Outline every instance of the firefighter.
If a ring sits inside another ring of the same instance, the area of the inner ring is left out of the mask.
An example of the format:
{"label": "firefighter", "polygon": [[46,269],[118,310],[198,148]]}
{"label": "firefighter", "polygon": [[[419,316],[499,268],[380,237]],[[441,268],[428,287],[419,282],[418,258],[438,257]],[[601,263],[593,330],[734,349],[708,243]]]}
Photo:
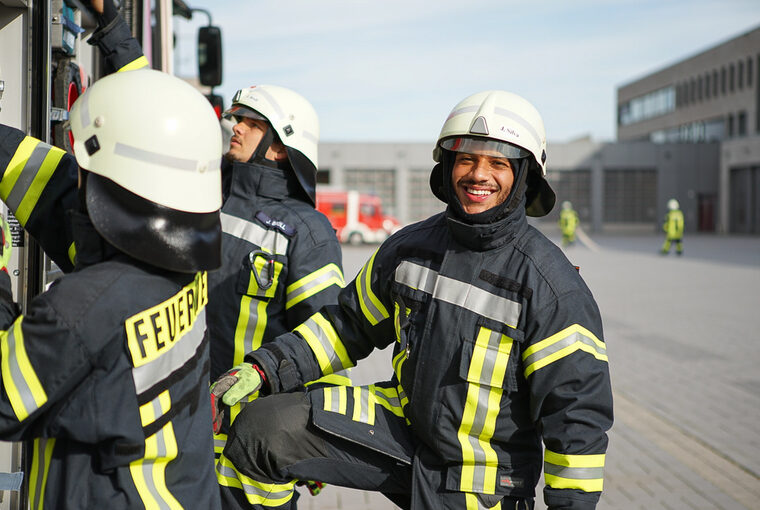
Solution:
{"label": "firefighter", "polygon": [[[525,99],[505,91],[489,91],[471,95],[455,106],[445,122],[434,149],[435,166],[430,177],[432,192],[448,205],[446,211],[399,231],[382,244],[353,280],[341,292],[338,303],[323,308],[298,327],[254,351],[211,385],[215,404],[232,404],[258,391],[260,397],[247,405],[233,424],[218,470],[241,473],[240,485],[260,508],[293,508],[292,488],[295,479],[317,479],[331,484],[382,492],[404,509],[532,508],[541,469],[545,474],[544,500],[550,509],[594,509],[602,491],[607,432],[612,423],[612,395],[600,313],[590,290],[559,248],[527,223],[526,215],[543,217],[552,209],[556,197],[545,179],[546,141],[541,115]],[[392,379],[358,388],[324,384],[303,388],[304,383],[351,366],[374,350],[393,344]]]}
{"label": "firefighter", "polygon": [[684,217],[677,200],[672,197],[667,204],[668,211],[666,214],[662,228],[665,233],[665,240],[661,250],[661,254],[665,255],[669,254],[672,242],[675,242],[677,255],[682,255],[683,251],[683,246],[682,242],[684,227]]}
{"label": "firefighter", "polygon": [[562,246],[568,246],[574,244],[575,240],[575,232],[579,222],[579,219],[576,211],[572,208],[572,204],[568,201],[564,201],[561,207],[559,223],[560,225],[562,236]]}
{"label": "firefighter", "polygon": [[96,82],[75,103],[70,113],[74,157],[14,131],[3,141],[3,150],[16,146],[10,161],[2,150],[0,196],[35,238],[47,240],[45,219],[58,212],[61,205],[52,206],[57,182],[49,173],[78,176],[78,192],[66,216],[77,248],[75,269],[55,282],[47,291],[34,298],[22,316],[12,301],[9,276],[0,272],[0,383],[0,438],[29,441],[29,499],[32,508],[221,508],[213,465],[210,409],[207,390],[209,350],[206,328],[207,272],[221,264],[221,182],[218,156],[222,137],[214,111],[203,96],[183,81],[158,71],[141,70],[113,74]]}

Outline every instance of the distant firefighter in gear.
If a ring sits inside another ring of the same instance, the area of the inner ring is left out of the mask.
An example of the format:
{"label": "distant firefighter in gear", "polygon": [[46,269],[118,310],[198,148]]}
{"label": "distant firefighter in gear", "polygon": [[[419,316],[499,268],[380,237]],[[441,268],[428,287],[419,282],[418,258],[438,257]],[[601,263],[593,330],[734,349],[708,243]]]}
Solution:
{"label": "distant firefighter in gear", "polygon": [[676,199],[670,199],[667,204],[668,210],[663,225],[663,230],[665,233],[665,240],[660,252],[664,255],[670,254],[671,243],[675,242],[677,255],[682,255],[683,249],[684,216]]}
{"label": "distant firefighter in gear", "polygon": [[574,244],[575,241],[576,231],[579,221],[578,214],[573,208],[571,202],[567,201],[563,201],[561,209],[559,222],[562,235],[562,242],[563,246],[568,246]]}
{"label": "distant firefighter in gear", "polygon": [[[207,272],[221,265],[221,176],[220,171],[221,131],[210,103],[191,86],[179,79],[151,69],[115,73],[97,81],[75,102],[70,113],[74,157],[4,125],[0,145],[0,196],[22,225],[68,271],[45,292],[33,299],[23,315],[13,302],[9,276],[0,271],[0,385],[0,438],[28,441],[30,507],[58,509],[221,508],[213,463],[210,404],[208,400],[209,344],[206,330]],[[73,263],[60,250],[70,238]]]}
{"label": "distant firefighter in gear", "polygon": [[[448,205],[447,211],[403,229],[385,241],[341,294],[338,303],[324,307],[295,329],[260,347],[211,385],[216,405],[228,405],[257,394],[234,421],[219,466],[221,472],[239,473],[238,485],[257,509],[292,509],[294,480],[313,480],[382,493],[402,508],[415,510],[509,508],[532,509],[542,467],[545,478],[544,500],[551,510],[592,510],[602,491],[608,428],[612,425],[612,401],[606,349],[599,310],[586,284],[558,247],[529,225],[525,215],[544,216],[552,209],[556,198],[546,179],[546,139],[541,116],[527,100],[503,90],[474,94],[456,105],[445,122],[432,154],[437,163],[429,179],[433,193]],[[393,343],[392,379],[361,387],[306,383],[345,368]]]}

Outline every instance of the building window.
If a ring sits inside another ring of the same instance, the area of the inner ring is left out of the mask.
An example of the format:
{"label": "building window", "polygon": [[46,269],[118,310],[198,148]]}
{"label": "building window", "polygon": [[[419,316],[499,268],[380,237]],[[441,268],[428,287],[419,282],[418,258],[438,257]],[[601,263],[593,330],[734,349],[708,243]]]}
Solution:
{"label": "building window", "polygon": [[733,93],[735,88],[735,73],[736,69],[734,64],[730,64],[729,67],[729,92]]}
{"label": "building window", "polygon": [[721,70],[721,93],[722,95],[726,95],[727,89],[727,74],[726,69],[724,66]]}
{"label": "building window", "polygon": [[753,62],[751,58],[752,57],[748,57],[746,62],[747,72],[747,88],[751,88],[753,84]]}
{"label": "building window", "polygon": [[604,221],[612,223],[630,222],[635,223],[648,223],[655,221],[656,211],[657,183],[657,171],[653,169],[605,169],[604,178]]}
{"label": "building window", "polygon": [[733,114],[729,114],[727,117],[727,137],[731,139],[734,135],[734,118]]}
{"label": "building window", "polygon": [[700,102],[703,100],[703,79],[700,75],[697,79],[697,97]]}
{"label": "building window", "polygon": [[705,88],[704,90],[705,94],[705,98],[708,99],[710,98],[711,89],[710,84],[710,74],[709,72],[705,74],[704,78]]}
{"label": "building window", "polygon": [[738,70],[737,81],[738,89],[742,91],[744,84],[744,62],[739,60],[737,72]]}
{"label": "building window", "polygon": [[362,193],[373,194],[381,198],[384,212],[391,215],[396,215],[396,198],[394,182],[395,170],[391,169],[355,169],[347,168],[344,173],[345,187],[350,190],[356,190]]}
{"label": "building window", "polygon": [[713,96],[716,97],[718,96],[719,87],[718,72],[719,71],[715,70],[713,72],[713,81],[712,79],[713,87]]}
{"label": "building window", "polygon": [[619,125],[627,125],[675,111],[676,101],[676,89],[673,85],[633,99],[619,106]]}
{"label": "building window", "polygon": [[329,185],[330,183],[330,169],[319,169],[317,173],[316,179],[316,183],[319,184]]}
{"label": "building window", "polygon": [[742,111],[737,114],[737,136],[742,137],[747,136],[747,115],[745,111]]}

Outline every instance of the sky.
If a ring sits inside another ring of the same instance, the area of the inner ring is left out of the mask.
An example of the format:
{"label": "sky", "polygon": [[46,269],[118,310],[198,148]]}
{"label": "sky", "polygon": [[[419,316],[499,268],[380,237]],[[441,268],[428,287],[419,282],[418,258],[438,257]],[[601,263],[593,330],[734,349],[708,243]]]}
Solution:
{"label": "sky", "polygon": [[[760,26],[760,0],[531,0],[185,0],[189,6],[210,10],[213,24],[221,27],[223,39],[223,84],[214,90],[224,97],[225,108],[237,89],[256,84],[282,85],[300,93],[312,103],[319,115],[322,142],[435,142],[444,120],[455,104],[475,92],[494,89],[513,91],[529,100],[542,114],[549,142],[564,142],[587,136],[598,141],[615,140],[617,88]],[[182,76],[196,75],[196,28],[208,23],[205,15],[199,13],[190,21],[176,20],[175,74]]]}

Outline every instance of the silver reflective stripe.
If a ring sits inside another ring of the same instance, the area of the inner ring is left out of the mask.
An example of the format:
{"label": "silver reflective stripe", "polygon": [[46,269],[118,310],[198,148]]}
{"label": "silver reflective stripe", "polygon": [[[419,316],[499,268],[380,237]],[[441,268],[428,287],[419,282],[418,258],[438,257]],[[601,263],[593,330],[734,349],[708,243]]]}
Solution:
{"label": "silver reflective stripe", "polygon": [[401,403],[399,397],[389,397],[380,391],[375,390],[375,398],[378,400],[382,400],[386,402],[390,407],[401,409]]}
{"label": "silver reflective stripe", "polygon": [[564,348],[572,345],[578,342],[590,346],[596,352],[602,355],[606,355],[606,347],[599,346],[594,340],[579,332],[574,332],[565,338],[549,345],[526,357],[523,361],[523,366],[528,367],[546,357],[551,355]]}
{"label": "silver reflective stripe", "polygon": [[133,377],[137,393],[140,394],[163,380],[170,374],[181,367],[193,357],[204,336],[206,327],[206,310],[204,309],[198,315],[191,329],[167,351],[154,360],[138,367],[132,369]]}
{"label": "silver reflective stripe", "polygon": [[[260,503],[267,507],[266,501],[271,500],[277,500],[288,497],[288,495],[293,493],[293,489],[285,488],[279,492],[275,492],[254,486],[254,485],[245,483],[244,481],[239,479],[237,472],[233,469],[221,463],[217,463],[217,471],[224,477],[237,479],[240,483],[245,493],[248,495],[263,499]],[[272,484],[268,482],[262,482],[268,485]]]}
{"label": "silver reflective stripe", "polygon": [[12,381],[15,386],[22,401],[25,409],[28,416],[38,409],[37,404],[32,393],[32,391],[22,373],[16,354],[16,350],[15,325],[9,328],[7,340],[8,344],[8,357],[7,361]]}
{"label": "silver reflective stripe", "polygon": [[314,335],[314,337],[318,340],[324,351],[329,361],[333,374],[344,369],[344,367],[328,336],[319,325],[311,317],[301,325],[305,327]]}
{"label": "silver reflective stripe", "polygon": [[194,171],[199,167],[199,162],[195,160],[175,157],[142,149],[117,142],[114,147],[114,154],[127,158],[143,162],[180,169],[181,170]]}
{"label": "silver reflective stripe", "polygon": [[221,213],[220,217],[223,231],[227,234],[249,242],[273,254],[286,255],[289,242],[288,238],[278,231],[267,229],[259,225],[225,213]]}
{"label": "silver reflective stripe", "polygon": [[91,122],[91,118],[89,110],[89,95],[90,89],[88,87],[84,95],[85,97],[80,99],[80,113],[81,111],[80,120],[83,129],[89,126]]}
{"label": "silver reflective stripe", "polygon": [[413,289],[423,291],[429,294],[433,294],[438,273],[426,267],[412,263],[408,261],[403,261],[395,270],[395,281],[403,284]]}
{"label": "silver reflective stripe", "polygon": [[591,480],[602,479],[604,476],[604,467],[587,467],[583,468],[562,466],[550,463],[545,461],[544,464],[544,473],[568,479],[581,480]]}
{"label": "silver reflective stripe", "polygon": [[[171,510],[171,508],[161,495],[156,486],[153,472],[155,464],[157,460],[165,460],[167,453],[166,441],[164,429],[163,428],[155,434],[156,444],[156,458],[145,459],[141,466],[144,482],[154,500],[159,506],[160,510]],[[157,417],[161,411],[161,407],[156,398],[152,404]]]}
{"label": "silver reflective stripe", "polygon": [[325,410],[336,413],[340,413],[341,388],[337,387],[327,387],[324,391],[329,392],[330,396],[330,408]]}
{"label": "silver reflective stripe", "polygon": [[474,105],[470,106],[466,106],[451,112],[447,119],[447,121],[457,115],[463,114],[465,113],[474,112],[478,110],[480,106]]}
{"label": "silver reflective stripe", "polygon": [[34,148],[29,158],[26,162],[6,200],[6,204],[12,211],[17,211],[38,173],[45,159],[52,147],[40,141]]}
{"label": "silver reflective stripe", "polygon": [[[249,299],[248,307],[249,309],[244,335],[242,340],[243,344],[243,354],[251,352],[259,347],[261,345],[254,345],[256,330],[259,324],[259,307],[262,301],[255,299]],[[266,318],[266,307],[264,310],[264,315]]]}
{"label": "silver reflective stripe", "polygon": [[521,125],[521,127],[528,131],[534,139],[537,146],[541,148],[542,142],[541,138],[538,133],[528,121],[522,117],[509,110],[503,109],[504,108],[494,107],[494,113],[501,116],[517,122]]}
{"label": "silver reflective stripe", "polygon": [[[472,459],[475,464],[473,468],[472,490],[476,492],[491,491],[494,487],[485,487],[486,479],[486,469],[487,455],[483,447],[483,440],[488,443],[493,431],[486,431],[486,422],[489,410],[490,396],[494,388],[485,384],[469,384],[468,393],[474,390],[477,392],[477,401],[467,439],[472,449]],[[487,352],[492,352],[493,356],[486,356],[479,371],[479,381],[492,381],[495,366],[495,354],[498,350],[501,337],[500,333],[491,330],[489,334]],[[499,405],[498,400],[496,406],[497,412]]]}
{"label": "silver reflective stripe", "polygon": [[360,411],[359,422],[369,424],[369,395],[370,393],[367,387],[359,387],[359,402],[354,401],[354,405],[360,405]]}
{"label": "silver reflective stripe", "polygon": [[266,98],[275,111],[277,118],[273,119],[268,119],[273,126],[278,121],[284,117],[284,113],[281,107],[274,97],[262,88],[257,88],[256,91],[260,94]]}
{"label": "silver reflective stripe", "polygon": [[480,315],[510,326],[516,327],[521,311],[521,304],[493,294],[473,285],[440,275],[431,269],[404,260],[396,269],[395,278],[397,282],[430,294],[435,298],[469,310]]}

